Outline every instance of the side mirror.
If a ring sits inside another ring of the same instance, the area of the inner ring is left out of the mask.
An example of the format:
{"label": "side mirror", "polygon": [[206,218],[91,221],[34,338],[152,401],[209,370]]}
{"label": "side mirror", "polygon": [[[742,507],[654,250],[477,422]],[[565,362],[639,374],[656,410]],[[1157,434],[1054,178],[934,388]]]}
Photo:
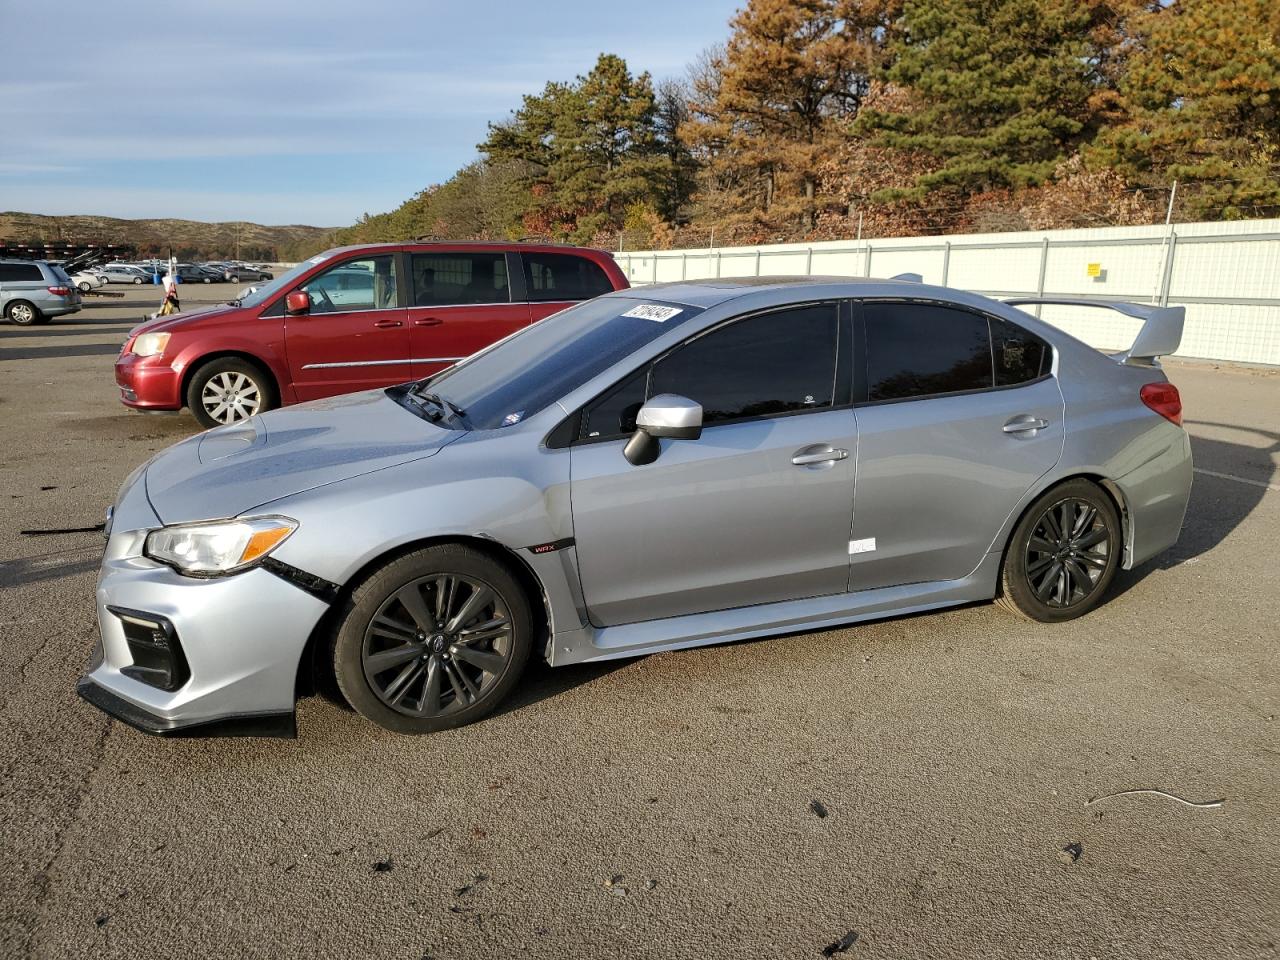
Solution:
{"label": "side mirror", "polygon": [[309,313],[311,309],[311,300],[309,295],[306,291],[297,290],[289,293],[286,298],[286,313],[292,316],[304,315]]}
{"label": "side mirror", "polygon": [[655,461],[660,450],[658,438],[695,440],[700,437],[702,429],[702,405],[684,397],[672,394],[663,394],[652,398],[642,406],[636,417],[637,428],[625,446],[623,452],[627,460],[634,465],[644,465]]}

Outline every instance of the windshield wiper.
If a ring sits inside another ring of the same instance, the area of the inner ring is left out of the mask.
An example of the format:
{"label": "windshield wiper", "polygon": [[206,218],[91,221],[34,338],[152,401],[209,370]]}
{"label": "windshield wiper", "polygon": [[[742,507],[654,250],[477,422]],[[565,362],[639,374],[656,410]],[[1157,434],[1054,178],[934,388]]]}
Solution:
{"label": "windshield wiper", "polygon": [[411,395],[418,399],[435,405],[460,421],[465,419],[465,411],[451,401],[435,393],[423,391],[419,387],[411,390]]}
{"label": "windshield wiper", "polygon": [[243,305],[241,299],[234,299],[236,300],[227,301],[227,305],[235,307],[240,307]]}

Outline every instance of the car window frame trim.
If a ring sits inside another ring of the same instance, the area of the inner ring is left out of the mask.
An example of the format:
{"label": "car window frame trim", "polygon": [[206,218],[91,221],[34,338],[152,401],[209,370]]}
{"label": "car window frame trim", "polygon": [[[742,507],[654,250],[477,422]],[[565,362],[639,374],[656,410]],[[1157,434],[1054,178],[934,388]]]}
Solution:
{"label": "car window frame trim", "polygon": [[[406,299],[415,301],[405,304],[406,308],[429,310],[465,307],[483,307],[520,305],[520,301],[516,300],[511,277],[511,253],[503,250],[471,250],[446,248],[441,250],[432,249],[426,250],[404,250],[405,266],[408,278],[406,288],[413,287],[412,294],[406,289]],[[508,281],[509,300],[504,302],[432,304],[416,304],[416,285],[412,271],[412,257],[419,256],[452,255],[500,255],[504,258]]]}

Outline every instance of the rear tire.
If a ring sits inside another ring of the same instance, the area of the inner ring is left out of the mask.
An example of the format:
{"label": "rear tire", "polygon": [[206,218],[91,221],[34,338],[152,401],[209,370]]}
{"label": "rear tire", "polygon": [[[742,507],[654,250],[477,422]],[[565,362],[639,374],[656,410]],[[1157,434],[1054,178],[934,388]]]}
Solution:
{"label": "rear tire", "polygon": [[86,281],[82,281],[77,284],[79,290],[83,293],[88,293],[93,289],[93,285]]}
{"label": "rear tire", "polygon": [[272,378],[256,365],[236,357],[226,357],[212,360],[199,367],[192,376],[186,391],[186,406],[205,429],[244,421],[257,414],[272,409],[278,405],[278,395]]}
{"label": "rear tire", "polygon": [[1122,552],[1122,530],[1117,510],[1109,495],[1096,484],[1083,478],[1065,482],[1042,495],[1028,508],[1015,529],[1006,550],[1001,573],[1001,591],[996,602],[1026,619],[1049,623],[1068,621],[1083,615],[1100,603],[1116,573]]}
{"label": "rear tire", "polygon": [[144,282],[143,278],[139,277],[134,277],[132,281],[134,285],[142,285]]}
{"label": "rear tire", "polygon": [[531,652],[533,631],[529,601],[516,580],[504,566],[480,551],[458,544],[443,544],[421,549],[387,563],[355,589],[343,615],[333,646],[334,675],[341,693],[358,713],[385,729],[404,734],[424,734],[466,725],[486,716],[502,702],[518,684]]}
{"label": "rear tire", "polygon": [[22,300],[13,300],[7,307],[5,311],[6,318],[12,323],[19,326],[29,326],[41,324],[46,321],[40,311],[32,303]]}

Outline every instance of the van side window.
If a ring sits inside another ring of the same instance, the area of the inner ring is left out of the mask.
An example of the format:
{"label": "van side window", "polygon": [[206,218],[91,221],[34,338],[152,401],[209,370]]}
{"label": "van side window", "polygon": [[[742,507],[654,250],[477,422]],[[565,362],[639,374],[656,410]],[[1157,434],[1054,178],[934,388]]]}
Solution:
{"label": "van side window", "polygon": [[411,271],[413,283],[412,303],[417,306],[437,306],[508,303],[510,295],[505,254],[485,252],[446,252],[442,253],[416,253],[411,255]]}
{"label": "van side window", "polygon": [[522,252],[521,257],[523,262],[528,300],[535,302],[587,300],[612,291],[613,287],[603,269],[595,263],[583,257],[571,254]]}

